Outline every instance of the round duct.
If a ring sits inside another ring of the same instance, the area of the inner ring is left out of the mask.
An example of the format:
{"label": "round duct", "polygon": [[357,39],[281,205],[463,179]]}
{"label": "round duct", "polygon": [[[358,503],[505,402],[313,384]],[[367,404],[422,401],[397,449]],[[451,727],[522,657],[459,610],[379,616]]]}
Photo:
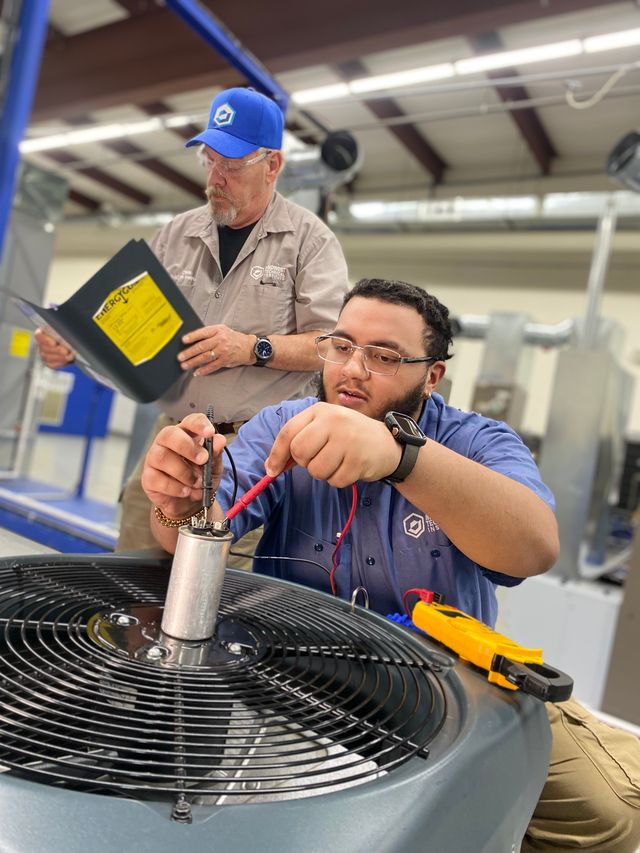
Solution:
{"label": "round duct", "polygon": [[640,132],[632,131],[623,137],[613,148],[609,155],[607,163],[607,173],[632,190],[640,193]]}

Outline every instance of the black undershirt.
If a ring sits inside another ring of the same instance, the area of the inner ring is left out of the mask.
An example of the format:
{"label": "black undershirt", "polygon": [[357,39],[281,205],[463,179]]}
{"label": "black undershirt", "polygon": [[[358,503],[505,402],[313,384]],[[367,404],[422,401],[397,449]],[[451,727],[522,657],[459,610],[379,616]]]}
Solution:
{"label": "black undershirt", "polygon": [[239,253],[256,223],[252,223],[242,228],[236,229],[226,226],[218,226],[219,250],[219,256],[222,275],[225,277],[233,265]]}

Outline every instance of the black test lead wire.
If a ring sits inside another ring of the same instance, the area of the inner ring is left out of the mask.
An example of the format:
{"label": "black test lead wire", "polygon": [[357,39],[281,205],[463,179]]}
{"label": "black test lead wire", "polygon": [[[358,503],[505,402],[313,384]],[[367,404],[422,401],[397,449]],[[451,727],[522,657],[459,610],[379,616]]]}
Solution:
{"label": "black test lead wire", "polygon": [[[207,451],[208,456],[203,469],[203,507],[207,512],[212,505],[213,493],[212,483],[213,477],[213,438],[205,438],[204,446]],[[206,414],[211,424],[214,424],[213,416],[214,412],[213,405],[208,405]]]}

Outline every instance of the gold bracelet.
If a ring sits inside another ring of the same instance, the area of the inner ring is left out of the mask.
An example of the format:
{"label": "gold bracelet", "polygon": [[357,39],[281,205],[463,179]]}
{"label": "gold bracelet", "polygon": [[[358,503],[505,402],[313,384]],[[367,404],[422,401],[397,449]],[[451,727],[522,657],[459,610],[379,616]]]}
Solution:
{"label": "gold bracelet", "polygon": [[206,519],[207,511],[205,507],[203,507],[197,512],[184,517],[175,519],[167,516],[164,513],[158,506],[154,506],[154,515],[157,521],[163,526],[169,528],[178,528],[186,524],[190,524],[194,521],[202,521]]}

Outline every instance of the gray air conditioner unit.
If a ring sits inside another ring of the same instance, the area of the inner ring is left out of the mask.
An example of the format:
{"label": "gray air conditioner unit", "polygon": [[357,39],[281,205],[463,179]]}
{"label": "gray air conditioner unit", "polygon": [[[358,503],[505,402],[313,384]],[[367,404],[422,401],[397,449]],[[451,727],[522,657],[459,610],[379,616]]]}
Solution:
{"label": "gray air conditioner unit", "polygon": [[108,853],[219,853],[298,853],[394,851],[401,853],[490,853],[517,850],[547,775],[550,735],[545,706],[533,697],[488,684],[487,677],[421,636],[378,615],[320,592],[250,573],[226,571],[214,640],[157,644],[170,567],[164,560],[122,554],[91,556],[49,555],[0,560],[0,851],[68,853],[99,849]]}

